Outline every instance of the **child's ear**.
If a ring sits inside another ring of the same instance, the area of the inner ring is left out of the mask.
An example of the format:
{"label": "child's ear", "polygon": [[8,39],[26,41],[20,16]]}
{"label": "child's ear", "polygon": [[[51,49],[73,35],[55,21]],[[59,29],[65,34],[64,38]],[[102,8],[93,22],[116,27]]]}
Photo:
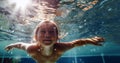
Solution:
{"label": "child's ear", "polygon": [[33,41],[37,41],[38,39],[37,40],[37,36],[36,34],[33,38]]}
{"label": "child's ear", "polygon": [[58,36],[57,40],[58,38],[58,40],[62,38],[59,36]]}

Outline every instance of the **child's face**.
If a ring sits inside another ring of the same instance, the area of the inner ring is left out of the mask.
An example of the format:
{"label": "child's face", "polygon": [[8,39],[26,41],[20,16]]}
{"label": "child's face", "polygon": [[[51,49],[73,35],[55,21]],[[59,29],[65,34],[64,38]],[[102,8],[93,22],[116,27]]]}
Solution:
{"label": "child's face", "polygon": [[39,30],[38,31],[37,36],[38,40],[41,45],[52,45],[56,42],[57,42],[58,37],[57,30],[55,29],[57,29],[55,25],[52,23],[42,23],[40,26]]}

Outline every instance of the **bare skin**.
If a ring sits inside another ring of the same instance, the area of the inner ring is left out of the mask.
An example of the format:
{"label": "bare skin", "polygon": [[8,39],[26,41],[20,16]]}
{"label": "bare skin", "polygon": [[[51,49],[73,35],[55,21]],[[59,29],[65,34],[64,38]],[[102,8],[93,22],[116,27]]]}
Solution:
{"label": "bare skin", "polygon": [[12,48],[16,48],[21,49],[27,51],[29,55],[31,55],[32,58],[36,60],[37,63],[54,63],[60,58],[62,54],[68,50],[78,46],[86,45],[87,44],[91,44],[99,46],[103,45],[100,43],[104,41],[105,40],[101,37],[97,37],[82,39],[75,40],[70,42],[57,42],[58,38],[58,31],[57,27],[53,22],[47,21],[45,22],[43,22],[38,25],[35,32],[35,38],[36,42],[34,43],[26,44],[28,43],[23,43],[21,42],[8,45],[5,49],[8,51],[12,49]]}

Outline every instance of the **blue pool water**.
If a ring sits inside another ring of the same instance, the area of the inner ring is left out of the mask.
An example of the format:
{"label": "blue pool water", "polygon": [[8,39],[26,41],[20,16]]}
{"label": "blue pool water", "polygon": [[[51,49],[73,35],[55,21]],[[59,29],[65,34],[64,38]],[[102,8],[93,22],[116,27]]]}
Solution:
{"label": "blue pool water", "polygon": [[[104,57],[100,56],[92,56],[88,57],[75,57],[77,58],[73,57],[62,57],[55,63],[120,63],[120,59],[119,61],[120,57],[120,56],[102,56]],[[19,59],[6,58],[5,57],[3,61],[3,58],[0,58],[1,63],[35,63],[35,62],[33,59],[29,58],[22,58],[18,60]]]}
{"label": "blue pool water", "polygon": [[[82,10],[75,6],[76,5],[76,1],[85,1],[83,0],[75,0],[75,2],[73,3],[65,3],[67,4],[63,6],[70,10],[71,10],[71,7],[73,7],[76,9],[72,11],[69,12],[71,13],[65,14],[66,15],[56,17],[55,19],[59,25],[60,29],[61,29],[60,31],[61,35],[66,35],[59,41],[63,42],[70,41],[81,38],[86,38],[96,36],[101,36],[105,38],[105,43],[104,41],[103,46],[86,45],[84,46],[76,47],[64,53],[56,63],[120,63],[120,23],[120,8],[119,6],[120,0],[99,0],[99,2],[91,9],[85,12],[81,11]],[[32,33],[35,25],[37,24],[34,24],[39,22],[33,22],[33,21],[26,25],[26,24],[23,25],[18,23],[17,21],[5,19],[7,18],[11,18],[11,14],[9,17],[9,13],[4,15],[1,14],[3,14],[8,12],[12,12],[13,11],[8,11],[8,9],[5,11],[3,11],[6,6],[4,2],[0,1],[0,63],[35,63],[35,62],[26,52],[22,50],[14,49],[12,51],[8,52],[3,49],[9,44],[14,43],[20,41],[29,43],[31,40]],[[92,1],[90,0],[84,0],[87,1]]]}

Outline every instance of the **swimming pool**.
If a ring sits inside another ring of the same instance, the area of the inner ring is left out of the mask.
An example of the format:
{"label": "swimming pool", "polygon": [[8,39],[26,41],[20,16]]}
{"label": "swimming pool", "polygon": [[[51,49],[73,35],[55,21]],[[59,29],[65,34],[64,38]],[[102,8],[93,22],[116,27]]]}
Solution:
{"label": "swimming pool", "polygon": [[[120,10],[119,5],[120,1],[116,0],[100,0],[96,6],[86,12],[82,12],[80,8],[74,7],[77,9],[73,11],[70,11],[70,13],[61,17],[61,16],[55,18],[56,21],[58,21],[62,33],[60,34],[65,35],[62,39],[59,40],[62,42],[70,41],[81,38],[84,38],[96,36],[101,36],[105,38],[106,40],[104,44],[103,42],[103,46],[99,46],[89,45],[77,47],[72,49],[68,51],[64,54],[60,58],[57,62],[58,63],[120,63],[120,42],[119,40],[120,36],[120,17],[119,19],[120,12],[119,14]],[[6,18],[2,18],[5,16],[0,15],[0,63],[26,63],[24,62],[31,63],[35,63],[35,61],[25,52],[21,50],[15,49],[9,52],[7,52],[4,50],[5,46],[12,43],[17,43],[15,42],[21,41],[25,42],[30,41],[31,37],[32,36],[28,34],[32,32],[28,32],[26,33],[23,31],[32,31],[30,30],[34,28],[34,26],[29,29],[29,26],[34,25],[35,25],[34,23],[27,25],[22,26],[24,25],[17,24],[13,25],[8,19],[6,22]],[[66,7],[70,6],[70,8],[67,8],[69,11],[72,6],[73,8],[75,4],[69,4],[69,2],[66,6]],[[83,0],[79,0],[81,1]]]}

